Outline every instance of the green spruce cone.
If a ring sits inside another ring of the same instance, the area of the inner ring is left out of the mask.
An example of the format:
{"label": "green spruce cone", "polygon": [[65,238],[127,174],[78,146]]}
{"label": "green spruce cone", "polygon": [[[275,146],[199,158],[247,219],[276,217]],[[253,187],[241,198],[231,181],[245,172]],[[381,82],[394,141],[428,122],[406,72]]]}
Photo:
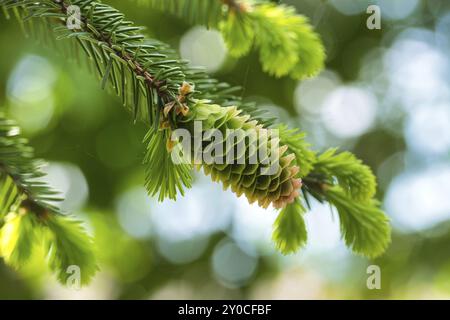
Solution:
{"label": "green spruce cone", "polygon": [[[203,101],[196,101],[187,114],[178,121],[178,127],[189,130],[191,138],[191,153],[193,162],[204,169],[205,175],[210,175],[213,181],[221,181],[225,189],[230,188],[238,196],[245,195],[250,203],[258,202],[260,206],[266,208],[271,204],[276,208],[283,208],[298,197],[301,181],[298,177],[299,167],[295,165],[295,154],[287,154],[288,146],[278,146],[279,138],[255,120],[250,120],[250,116],[241,114],[241,110],[234,106],[224,107]],[[201,140],[196,129],[201,125],[203,140]],[[196,143],[196,132],[198,139]]]}

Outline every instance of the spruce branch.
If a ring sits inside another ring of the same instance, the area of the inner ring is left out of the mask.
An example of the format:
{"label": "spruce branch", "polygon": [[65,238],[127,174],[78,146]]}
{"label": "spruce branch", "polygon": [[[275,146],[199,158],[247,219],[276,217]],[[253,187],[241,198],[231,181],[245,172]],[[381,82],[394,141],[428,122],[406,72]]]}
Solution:
{"label": "spruce branch", "polygon": [[344,191],[350,195],[353,199],[361,201],[372,199],[375,195],[376,191],[376,180],[371,170],[368,166],[363,164],[361,160],[357,159],[354,155],[348,152],[337,153],[337,149],[329,149],[318,157],[315,166],[315,171],[319,174],[335,177]]}
{"label": "spruce branch", "polygon": [[[200,121],[208,128],[218,129],[248,127],[262,131],[272,126],[275,122],[255,107],[255,103],[244,103],[234,93],[239,89],[211,78],[204,71],[192,68],[164,43],[147,38],[143,33],[143,29],[126,20],[118,10],[94,0],[59,1],[55,0],[0,0],[1,7],[15,10],[17,16],[22,17],[33,27],[31,20],[45,21],[57,35],[58,40],[74,41],[94,65],[102,86],[122,97],[123,104],[132,113],[134,120],[144,121],[150,128],[146,139],[148,150],[145,160],[147,164],[146,185],[150,195],[159,194],[160,201],[166,197],[174,199],[186,187],[190,187],[192,163],[176,166],[169,154],[178,142],[169,140],[173,131],[180,128],[191,129],[193,121]],[[340,213],[343,234],[347,244],[356,252],[369,256],[379,255],[389,242],[389,230],[384,226],[387,220],[373,198],[375,187],[373,174],[350,154],[338,155],[329,152],[321,155],[316,154],[305,141],[304,134],[280,125],[280,137],[281,171],[264,177],[257,175],[251,165],[203,165],[204,171],[239,195],[244,193],[251,201],[257,201],[263,208],[270,204],[283,209],[275,229],[274,238],[283,252],[293,252],[301,246],[307,238],[299,218],[304,212],[302,201],[309,207],[309,195],[334,205]],[[259,2],[250,12],[258,12],[252,19],[256,19],[267,28],[265,16],[273,14],[273,29],[280,33],[286,25],[291,35],[307,35],[311,38],[299,47],[288,37],[283,45],[292,46],[292,50],[284,51],[301,59],[303,50],[310,55],[312,68],[307,64],[301,66],[298,72],[303,75],[312,74],[323,62],[323,51],[317,37],[311,31],[303,18],[299,17],[288,7]],[[66,25],[68,3],[78,5],[81,10],[81,24],[78,30],[69,30]],[[259,43],[264,56],[272,56],[266,41],[254,40]],[[382,224],[379,228],[369,226],[367,221]],[[304,181],[301,187],[303,198],[299,197],[300,178]],[[185,10],[195,11],[183,0]],[[172,1],[158,1],[169,5]],[[282,65],[285,70],[295,70]],[[367,230],[370,236],[362,234]],[[372,242],[377,240],[382,246]]]}
{"label": "spruce branch", "polygon": [[274,224],[274,230],[272,236],[272,238],[278,250],[284,254],[290,254],[296,252],[307,243],[307,235],[306,226],[302,215],[307,212],[300,201],[295,201],[280,212]]}
{"label": "spruce branch", "polygon": [[303,180],[305,201],[310,194],[320,202],[326,202],[335,207],[338,213],[341,227],[341,232],[345,242],[355,253],[371,258],[377,257],[384,253],[391,241],[391,229],[388,218],[381,209],[379,201],[374,198],[376,186],[375,178],[371,170],[352,154],[348,152],[337,153],[337,149],[331,149],[317,156],[313,169]]}
{"label": "spruce branch", "polygon": [[70,275],[67,271],[68,267],[75,265],[80,268],[80,284],[87,284],[98,269],[92,247],[92,240],[78,221],[69,216],[63,215],[53,202],[61,200],[55,191],[39,180],[45,175],[41,169],[43,161],[34,159],[34,151],[20,135],[20,130],[13,121],[7,119],[0,113],[0,254],[8,265],[18,269],[28,262],[38,246],[45,248],[48,263],[51,269],[58,274],[59,281],[64,284]]}
{"label": "spruce branch", "polygon": [[202,24],[220,30],[227,45],[230,54],[238,58],[248,54],[253,46],[259,50],[261,63],[265,72],[277,77],[290,76],[295,79],[301,79],[314,76],[323,69],[325,58],[325,51],[319,36],[315,32],[305,16],[297,14],[292,6],[260,0],[138,0],[155,9],[168,12],[184,18],[192,24]]}
{"label": "spruce branch", "polygon": [[336,208],[339,215],[341,230],[344,239],[347,246],[351,247],[354,252],[372,258],[378,257],[385,252],[390,242],[390,236],[391,230],[389,222],[386,216],[380,208],[378,201],[372,199],[365,201],[355,201],[340,187],[331,187],[326,192],[326,199]]}
{"label": "spruce branch", "polygon": [[[134,120],[142,120],[152,128],[149,132],[157,134],[161,125],[174,129],[177,125],[174,114],[176,107],[168,114],[163,115],[163,109],[167,106],[195,103],[195,99],[179,102],[180,90],[186,81],[195,84],[195,98],[211,100],[223,106],[237,105],[264,126],[270,126],[273,121],[256,108],[254,103],[242,103],[240,98],[232,94],[239,89],[211,78],[200,70],[188,67],[186,61],[182,61],[172,50],[162,43],[145,37],[142,33],[143,28],[134,26],[131,22],[124,20],[123,15],[113,8],[97,1],[87,0],[72,1],[71,3],[81,7],[81,30],[69,30],[65,24],[68,5],[67,1],[46,0],[38,2],[23,0],[2,0],[6,8],[21,8],[26,14],[26,18],[33,17],[48,20],[55,25],[53,29],[57,34],[59,40],[76,40],[76,42],[92,61],[100,79],[102,87],[107,87],[121,97],[124,105],[132,114]],[[145,163],[149,163],[147,176],[157,176],[163,172],[167,172],[165,179],[171,180],[166,183],[152,185],[148,178],[146,184],[150,195],[159,192],[161,201],[165,196],[175,199],[177,191],[183,194],[183,187],[189,187],[192,179],[184,168],[181,183],[168,167],[160,172],[152,158],[147,156]],[[176,190],[168,190],[174,185]]]}
{"label": "spruce branch", "polygon": [[150,129],[144,140],[148,145],[146,154],[144,160],[144,164],[147,164],[145,184],[146,188],[151,196],[155,196],[159,193],[158,200],[162,201],[167,197],[176,200],[177,190],[180,190],[181,195],[184,195],[183,185],[190,189],[192,181],[192,176],[191,174],[192,166],[185,163],[174,164],[171,158],[171,153],[165,151],[167,144],[170,139],[168,130],[159,131],[161,130]]}

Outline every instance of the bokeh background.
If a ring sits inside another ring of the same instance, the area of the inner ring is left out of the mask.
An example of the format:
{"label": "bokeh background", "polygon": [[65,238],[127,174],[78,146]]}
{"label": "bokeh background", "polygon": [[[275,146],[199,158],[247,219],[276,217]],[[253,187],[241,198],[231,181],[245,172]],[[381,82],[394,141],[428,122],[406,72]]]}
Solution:
{"label": "bokeh background", "polygon": [[[255,299],[400,298],[450,298],[450,2],[445,0],[328,0],[285,0],[310,18],[325,42],[328,57],[326,70],[314,79],[298,82],[288,79],[274,79],[263,73],[255,53],[241,60],[230,59],[219,32],[187,25],[183,20],[136,5],[136,1],[105,1],[118,7],[139,24],[147,26],[149,35],[169,43],[195,65],[202,65],[218,78],[244,87],[243,95],[258,102],[260,107],[271,111],[281,120],[307,131],[309,140],[318,151],[335,145],[353,151],[374,169],[379,181],[379,196],[394,228],[392,245],[384,256],[374,261],[355,256],[344,245],[340,237],[337,217],[328,206],[314,203],[312,211],[306,215],[309,238],[308,246],[296,255],[284,257],[275,251],[270,240],[271,226],[276,216],[276,212],[249,205],[244,198],[238,199],[201,175],[197,175],[194,188],[176,202],[168,201],[161,203],[147,196],[144,189],[143,144],[145,129],[141,124],[134,125],[117,98],[102,91],[96,78],[75,62],[66,60],[65,55],[24,36],[16,22],[0,17],[0,109],[19,122],[39,156],[49,160],[48,179],[65,197],[62,207],[80,217],[95,235],[101,271],[90,286],[78,291],[67,289],[57,284],[42,262],[36,260],[19,272],[13,271],[0,262],[0,298],[67,299],[78,298],[113,299],[213,299],[246,298]],[[368,3],[380,5],[382,10],[382,30],[368,30],[366,24]],[[372,264],[380,265],[382,274],[382,290],[367,290],[367,267]]]}

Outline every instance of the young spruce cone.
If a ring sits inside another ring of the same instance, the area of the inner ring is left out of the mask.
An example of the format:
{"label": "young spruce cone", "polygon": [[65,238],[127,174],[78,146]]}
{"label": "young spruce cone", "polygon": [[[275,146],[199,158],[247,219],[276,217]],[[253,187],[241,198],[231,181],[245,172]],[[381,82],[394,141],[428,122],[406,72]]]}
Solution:
{"label": "young spruce cone", "polygon": [[[221,181],[225,189],[231,186],[231,190],[239,196],[245,194],[250,203],[257,201],[260,206],[266,208],[271,204],[276,208],[283,208],[299,196],[299,190],[301,186],[301,180],[296,177],[299,171],[295,163],[293,154],[286,154],[287,146],[278,146],[279,139],[268,134],[268,130],[264,128],[254,120],[250,120],[248,115],[241,115],[241,111],[234,107],[222,107],[218,105],[209,104],[205,101],[197,101],[179,124],[180,128],[188,129],[192,137],[191,145],[195,145],[195,122],[201,123],[203,138],[200,146],[203,153],[208,152],[214,156],[215,161],[203,161],[195,163],[202,166],[206,175],[211,175],[213,181]],[[227,129],[243,132],[257,134],[257,137],[266,136],[266,140],[258,139],[257,144],[249,139],[242,136],[233,136],[234,140],[230,140],[230,132],[227,133]],[[218,138],[206,130],[220,130],[222,138]],[[270,165],[267,158],[273,159],[276,163],[275,170],[269,171]],[[267,149],[266,156],[260,156],[261,148]],[[254,155],[258,154],[257,161],[250,161]],[[234,148],[240,143],[243,148]],[[190,152],[195,155],[195,147]],[[229,141],[233,141],[231,148]],[[216,147],[223,151],[217,151]],[[271,158],[272,154],[277,158]],[[212,148],[216,152],[211,152]]]}

